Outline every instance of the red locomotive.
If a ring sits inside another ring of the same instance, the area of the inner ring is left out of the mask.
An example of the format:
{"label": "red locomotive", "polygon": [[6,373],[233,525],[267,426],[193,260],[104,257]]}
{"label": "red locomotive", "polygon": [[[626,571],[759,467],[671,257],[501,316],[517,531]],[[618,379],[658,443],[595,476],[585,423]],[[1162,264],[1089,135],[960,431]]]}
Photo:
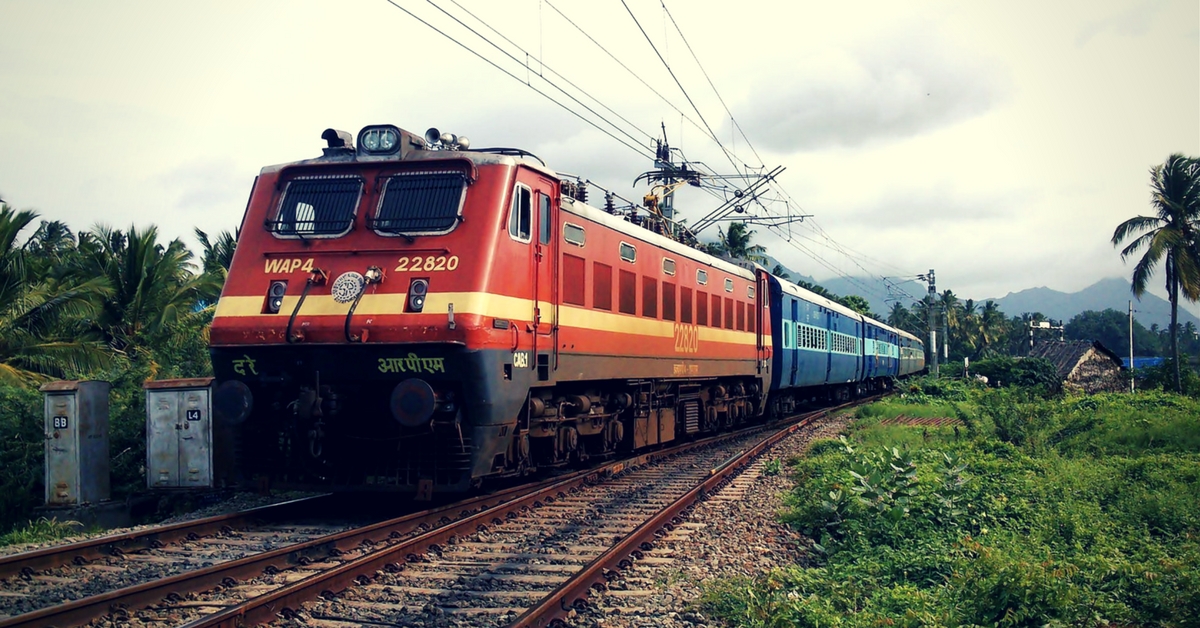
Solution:
{"label": "red locomotive", "polygon": [[772,354],[767,275],[713,257],[583,202],[579,184],[558,175],[530,153],[514,149],[470,150],[465,139],[430,131],[424,138],[390,125],[366,126],[356,138],[330,128],[323,136],[329,145],[319,158],[262,169],[250,196],[233,263],[211,327],[211,352],[219,386],[214,399],[220,418],[238,427],[242,476],[268,476],[283,483],[430,492],[466,490],[489,477],[510,476],[717,430],[762,414],[766,406]]}

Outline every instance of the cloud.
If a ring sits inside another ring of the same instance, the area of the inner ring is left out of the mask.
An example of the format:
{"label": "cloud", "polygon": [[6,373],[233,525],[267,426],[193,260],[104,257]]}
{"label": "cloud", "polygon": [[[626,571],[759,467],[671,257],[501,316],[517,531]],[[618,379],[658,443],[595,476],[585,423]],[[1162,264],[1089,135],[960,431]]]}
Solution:
{"label": "cloud", "polygon": [[1080,28],[1076,38],[1076,45],[1081,47],[1085,45],[1098,35],[1105,32],[1109,32],[1128,37],[1135,37],[1143,35],[1150,29],[1157,14],[1169,4],[1166,0],[1147,0],[1125,10],[1102,19],[1089,21]]}
{"label": "cloud", "polygon": [[249,190],[250,184],[244,173],[231,158],[213,158],[205,160],[188,162],[158,176],[156,181],[175,198],[173,205],[177,209],[191,211],[202,211],[222,207],[241,207]]}
{"label": "cloud", "polygon": [[834,147],[855,147],[916,136],[983,114],[1006,98],[1006,75],[986,61],[971,57],[966,49],[946,44],[934,33],[920,39],[898,33],[890,38],[877,39],[866,49],[852,52],[838,51],[816,58],[783,64],[753,91],[754,98],[737,109],[754,112],[743,121],[749,135],[765,139],[764,146],[786,152]]}

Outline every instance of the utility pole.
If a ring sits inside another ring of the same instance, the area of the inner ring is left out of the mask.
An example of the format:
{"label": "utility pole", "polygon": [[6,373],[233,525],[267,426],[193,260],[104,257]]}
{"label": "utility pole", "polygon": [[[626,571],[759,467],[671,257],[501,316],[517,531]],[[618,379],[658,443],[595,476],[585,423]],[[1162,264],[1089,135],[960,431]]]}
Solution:
{"label": "utility pole", "polygon": [[1128,300],[1128,324],[1129,346],[1129,364],[1130,386],[1130,393],[1135,392],[1134,363],[1133,316],[1132,300]]}
{"label": "utility pole", "polygon": [[935,307],[937,294],[936,292],[935,273],[934,269],[931,269],[927,275],[918,275],[918,279],[927,281],[929,285],[928,292],[928,297],[929,301],[927,305],[929,337],[930,371],[936,378],[939,373],[938,363],[939,353],[939,346],[937,342],[936,311]]}

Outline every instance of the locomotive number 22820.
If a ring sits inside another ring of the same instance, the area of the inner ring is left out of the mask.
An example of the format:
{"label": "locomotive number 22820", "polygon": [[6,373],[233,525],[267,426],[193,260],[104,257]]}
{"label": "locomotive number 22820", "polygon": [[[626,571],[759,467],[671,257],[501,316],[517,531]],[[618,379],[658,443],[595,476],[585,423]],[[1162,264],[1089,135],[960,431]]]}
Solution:
{"label": "locomotive number 22820", "polygon": [[400,257],[394,272],[412,272],[423,271],[427,272],[444,271],[452,271],[456,270],[459,264],[459,258],[456,254],[449,256],[424,256]]}

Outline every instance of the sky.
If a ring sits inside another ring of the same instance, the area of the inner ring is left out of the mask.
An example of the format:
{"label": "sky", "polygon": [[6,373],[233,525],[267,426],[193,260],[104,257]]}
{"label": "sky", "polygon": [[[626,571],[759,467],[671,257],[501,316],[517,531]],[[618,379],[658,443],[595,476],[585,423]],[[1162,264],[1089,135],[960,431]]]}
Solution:
{"label": "sky", "polygon": [[[751,215],[811,215],[786,227],[754,226],[756,240],[788,267],[821,280],[840,275],[909,278],[935,268],[939,287],[978,300],[1041,285],[1069,293],[1132,270],[1109,242],[1117,223],[1151,211],[1148,170],[1174,153],[1200,157],[1200,4],[1194,0],[912,1],[907,2],[576,0],[407,0],[204,2],[0,0],[0,199],[81,231],[99,223],[119,228],[156,224],[161,235],[195,244],[194,226],[213,234],[239,225],[254,177],[263,166],[319,156],[325,127],[355,132],[368,124],[390,123],[421,134],[429,126],[469,137],[474,146],[514,146],[537,153],[553,169],[582,176],[628,199],[640,199],[649,189],[633,185],[636,176],[652,168],[650,142],[663,132],[683,157],[721,175],[786,168],[761,204],[747,203]],[[675,201],[682,216],[694,222],[720,204],[721,192],[684,188]],[[497,44],[496,48],[444,14],[439,7]]]}

